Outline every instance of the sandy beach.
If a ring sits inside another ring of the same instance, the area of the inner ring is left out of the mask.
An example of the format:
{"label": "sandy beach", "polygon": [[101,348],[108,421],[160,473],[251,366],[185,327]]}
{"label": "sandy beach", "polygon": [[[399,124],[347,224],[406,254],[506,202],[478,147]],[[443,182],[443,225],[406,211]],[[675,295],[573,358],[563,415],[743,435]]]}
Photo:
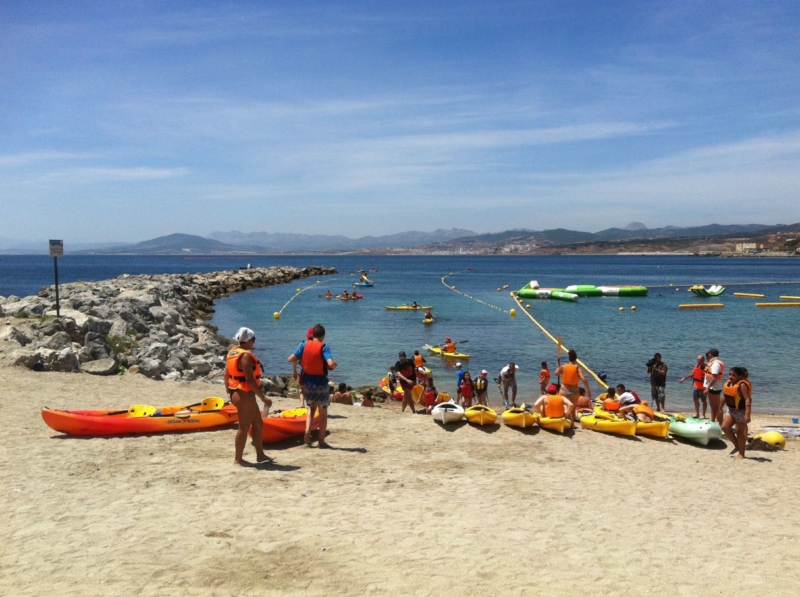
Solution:
{"label": "sandy beach", "polygon": [[[726,450],[643,438],[626,439],[578,429],[572,438],[536,429],[525,432],[499,426],[488,432],[465,424],[444,429],[426,416],[401,415],[392,407],[366,409],[332,405],[328,452],[295,444],[269,448],[278,464],[243,469],[232,465],[234,430],[177,435],[99,439],[72,439],[52,431],[41,420],[39,408],[124,407],[132,403],[191,403],[222,388],[206,383],[156,382],[139,375],[103,377],[63,373],[40,373],[0,366],[0,403],[6,428],[0,439],[0,473],[6,506],[0,514],[0,593],[7,595],[270,595],[287,594],[486,595],[663,594],[700,595],[791,594],[800,588],[800,526],[794,499],[800,487],[798,442],[779,453],[752,452],[744,463],[729,458]],[[293,399],[277,399],[276,409],[297,405]]]}

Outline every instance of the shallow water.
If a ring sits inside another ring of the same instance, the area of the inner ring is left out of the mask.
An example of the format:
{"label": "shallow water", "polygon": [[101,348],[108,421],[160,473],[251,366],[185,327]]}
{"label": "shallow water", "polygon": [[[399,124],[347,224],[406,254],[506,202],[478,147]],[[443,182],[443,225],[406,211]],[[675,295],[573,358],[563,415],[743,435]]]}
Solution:
{"label": "shallow water", "polygon": [[[443,275],[456,272],[448,281],[462,291],[506,310],[515,306],[507,291],[496,291],[505,284],[516,290],[534,278],[544,287],[563,287],[570,284],[640,284],[650,286],[682,285],[681,289],[654,288],[646,298],[581,298],[577,304],[556,301],[530,301],[530,313],[555,336],[560,335],[565,345],[578,351],[579,356],[592,370],[608,372],[608,382],[623,383],[647,394],[646,361],[658,350],[670,368],[667,387],[667,408],[690,408],[691,388],[688,382],[680,387],[676,380],[691,371],[696,355],[716,346],[727,366],[743,365],[750,370],[756,408],[761,411],[800,412],[800,400],[795,382],[799,368],[794,357],[800,321],[800,309],[756,309],[754,299],[733,297],[735,291],[767,294],[765,301],[778,301],[778,295],[800,295],[800,284],[729,287],[722,299],[697,299],[686,291],[688,284],[701,283],[800,281],[800,259],[746,259],[646,256],[257,256],[190,259],[180,257],[66,257],[59,259],[60,281],[103,279],[125,273],[167,273],[211,271],[251,265],[321,265],[337,267],[341,275],[319,278],[321,285],[298,296],[277,321],[271,316],[297,292],[318,280],[299,280],[295,284],[247,291],[217,301],[213,323],[229,337],[243,324],[257,331],[257,351],[271,374],[291,371],[286,360],[309,326],[319,322],[327,327],[327,341],[341,367],[330,377],[354,385],[373,384],[386,373],[400,349],[411,353],[426,343],[441,343],[447,335],[456,340],[470,340],[461,348],[471,356],[465,367],[475,374],[485,367],[493,378],[510,359],[522,366],[519,376],[521,395],[537,394],[539,362],[545,360],[555,369],[557,347],[522,313],[515,318],[450,291],[440,282]],[[0,295],[27,295],[52,282],[52,259],[39,256],[0,256]],[[327,288],[339,294],[357,280],[349,274],[359,268],[380,270],[371,276],[377,286],[362,289],[364,300],[347,302],[320,298]],[[441,390],[453,391],[455,375],[451,364],[432,356],[427,359]],[[438,322],[423,326],[421,312],[386,312],[384,306],[413,302],[433,305]],[[724,309],[684,311],[677,304],[689,302],[724,302]]]}

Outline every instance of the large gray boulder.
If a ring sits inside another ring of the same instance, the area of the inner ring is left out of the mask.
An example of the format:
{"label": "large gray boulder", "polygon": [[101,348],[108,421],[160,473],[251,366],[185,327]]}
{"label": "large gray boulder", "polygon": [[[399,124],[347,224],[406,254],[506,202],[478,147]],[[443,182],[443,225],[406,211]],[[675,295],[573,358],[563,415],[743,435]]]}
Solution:
{"label": "large gray boulder", "polygon": [[12,363],[17,366],[22,366],[32,370],[41,364],[41,355],[37,352],[29,350],[17,350],[12,355]]}
{"label": "large gray boulder", "polygon": [[93,360],[103,359],[111,357],[114,355],[113,349],[108,345],[103,334],[95,332],[87,332],[84,341],[84,347],[89,349]]}
{"label": "large gray boulder", "polygon": [[84,372],[95,375],[100,375],[104,376],[113,375],[118,372],[119,366],[114,358],[107,358],[88,362],[83,364],[81,368]]}
{"label": "large gray boulder", "polygon": [[61,350],[65,348],[72,348],[72,339],[69,334],[63,331],[58,331],[50,336],[45,343],[45,346],[54,350]]}
{"label": "large gray boulder", "polygon": [[30,343],[31,339],[20,330],[13,326],[5,326],[0,329],[0,340],[3,340],[11,342],[24,346]]}
{"label": "large gray boulder", "polygon": [[165,366],[163,362],[157,359],[149,358],[145,358],[138,361],[138,365],[139,369],[138,372],[152,379],[160,378],[161,374],[165,372]]}
{"label": "large gray boulder", "polygon": [[165,366],[168,370],[172,370],[180,372],[184,370],[184,365],[182,361],[178,357],[172,356],[165,361]]}
{"label": "large gray boulder", "polygon": [[51,357],[50,362],[50,367],[52,371],[63,372],[80,372],[81,366],[77,353],[70,346],[54,352]]}
{"label": "large gray boulder", "polygon": [[199,356],[194,356],[189,359],[188,366],[199,376],[207,375],[212,369],[212,365],[208,363],[205,359]]}

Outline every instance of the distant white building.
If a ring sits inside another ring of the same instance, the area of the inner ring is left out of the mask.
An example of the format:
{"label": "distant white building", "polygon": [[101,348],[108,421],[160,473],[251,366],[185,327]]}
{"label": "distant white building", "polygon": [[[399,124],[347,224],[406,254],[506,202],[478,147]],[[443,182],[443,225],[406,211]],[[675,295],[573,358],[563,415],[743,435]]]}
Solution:
{"label": "distant white building", "polygon": [[[735,248],[736,252],[744,252],[753,250],[757,250],[758,248],[756,243],[736,243]],[[763,249],[763,244],[762,247]]]}

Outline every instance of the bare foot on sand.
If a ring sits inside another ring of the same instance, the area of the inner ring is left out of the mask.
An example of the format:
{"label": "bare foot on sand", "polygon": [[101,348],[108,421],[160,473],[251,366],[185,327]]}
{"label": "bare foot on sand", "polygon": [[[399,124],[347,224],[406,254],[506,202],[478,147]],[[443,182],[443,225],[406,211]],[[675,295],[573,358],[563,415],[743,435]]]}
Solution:
{"label": "bare foot on sand", "polygon": [[257,462],[270,462],[270,463],[275,461],[275,458],[269,456],[265,454],[261,455],[263,456],[257,457]]}

